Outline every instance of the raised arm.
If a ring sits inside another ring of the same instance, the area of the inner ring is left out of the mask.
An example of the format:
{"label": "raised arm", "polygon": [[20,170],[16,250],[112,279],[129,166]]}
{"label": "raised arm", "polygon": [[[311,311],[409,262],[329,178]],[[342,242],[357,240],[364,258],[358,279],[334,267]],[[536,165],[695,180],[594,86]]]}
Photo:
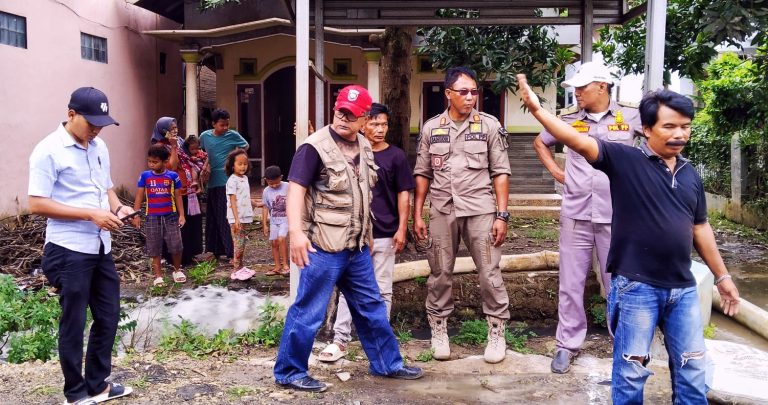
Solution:
{"label": "raised arm", "polygon": [[573,128],[542,107],[537,96],[530,87],[524,74],[518,74],[517,77],[520,89],[521,98],[524,104],[538,121],[559,141],[581,155],[585,157],[588,161],[593,162],[597,160],[599,152],[597,141],[593,138],[581,135]]}

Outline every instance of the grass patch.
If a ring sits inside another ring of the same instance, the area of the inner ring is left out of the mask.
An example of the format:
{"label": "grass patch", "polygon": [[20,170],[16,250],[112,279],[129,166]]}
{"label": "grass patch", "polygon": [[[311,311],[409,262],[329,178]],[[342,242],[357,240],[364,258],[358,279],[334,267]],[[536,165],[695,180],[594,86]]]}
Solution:
{"label": "grass patch", "polygon": [[61,312],[61,308],[58,302],[58,297],[49,297],[45,289],[41,289],[35,292],[22,290],[18,288],[13,277],[9,275],[0,275],[0,349],[9,344],[7,361],[11,363],[22,363],[27,361],[36,360],[48,361],[53,357],[58,337],[58,322]]}
{"label": "grass patch", "polygon": [[227,394],[231,397],[238,400],[245,396],[249,395],[255,392],[253,388],[246,386],[235,386],[227,389]]}
{"label": "grass patch", "polygon": [[551,241],[557,241],[559,237],[559,232],[555,230],[543,229],[531,229],[526,232],[527,236],[533,239],[537,239]]}
{"label": "grass patch", "polygon": [[346,351],[347,351],[346,355],[343,357],[347,360],[352,361],[357,361],[359,357],[364,357],[362,352],[359,347],[347,345]]}
{"label": "grass patch", "polygon": [[428,278],[424,276],[418,276],[412,279],[418,285],[424,285],[428,282],[427,281]]}
{"label": "grass patch", "polygon": [[[472,320],[462,322],[460,329],[458,334],[450,338],[452,343],[464,345],[483,345],[487,343],[488,326],[486,320]],[[531,351],[526,346],[527,340],[531,337],[535,337],[536,333],[526,330],[528,325],[522,322],[517,322],[513,328],[511,325],[506,328],[504,335],[506,343],[515,351],[522,353],[530,353]]]}
{"label": "grass patch", "polygon": [[413,340],[413,336],[410,330],[398,330],[396,333],[397,338],[401,345],[402,344],[403,344]]}
{"label": "grass patch", "polygon": [[721,214],[717,213],[713,213],[708,216],[708,221],[714,230],[735,235],[759,242],[763,244],[768,244],[768,233],[762,232],[756,229],[731,221]]}
{"label": "grass patch", "polygon": [[600,295],[592,295],[589,299],[589,303],[588,312],[591,316],[593,324],[599,325],[603,327],[607,327],[606,306],[606,300]]}
{"label": "grass patch", "polygon": [[46,385],[37,386],[28,391],[28,394],[34,396],[39,396],[46,397],[58,394],[61,389],[61,387]]}
{"label": "grass patch", "polygon": [[433,347],[423,351],[416,356],[415,360],[421,362],[428,362],[433,360],[434,358],[434,351]]}
{"label": "grass patch", "polygon": [[715,335],[717,329],[716,324],[712,323],[709,323],[708,325],[703,328],[703,334],[704,338],[709,339],[713,339]]}
{"label": "grass patch", "polygon": [[199,286],[207,283],[210,277],[216,270],[216,265],[215,261],[204,261],[206,262],[201,262],[192,267],[188,269],[188,277],[194,286]]}
{"label": "grass patch", "polygon": [[261,312],[259,318],[259,327],[248,331],[237,337],[238,342],[249,345],[260,345],[268,348],[273,347],[278,345],[284,328],[284,320],[279,316],[284,308],[279,304],[267,300],[261,307]]}

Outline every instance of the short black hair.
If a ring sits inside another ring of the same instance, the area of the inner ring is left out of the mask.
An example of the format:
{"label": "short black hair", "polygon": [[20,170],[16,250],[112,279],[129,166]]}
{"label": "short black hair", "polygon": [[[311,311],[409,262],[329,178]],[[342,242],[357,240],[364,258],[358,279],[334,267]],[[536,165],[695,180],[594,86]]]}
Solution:
{"label": "short black hair", "polygon": [[[227,176],[231,176],[234,172],[234,167],[235,161],[237,156],[241,155],[245,155],[247,159],[247,154],[245,150],[240,148],[236,148],[228,154],[225,164],[225,171]],[[250,175],[250,161],[248,161],[248,169],[245,176]]]}
{"label": "short black hair", "polygon": [[229,119],[230,115],[228,111],[224,109],[217,109],[212,112],[211,117],[213,123],[217,122],[221,119]]}
{"label": "short black hair", "polygon": [[656,91],[647,93],[642,99],[639,107],[641,122],[644,127],[652,128],[658,120],[658,112],[660,105],[666,106],[686,117],[693,119],[695,114],[695,110],[692,100],[685,96],[670,90],[663,89]]}
{"label": "short black hair", "polygon": [[169,159],[170,153],[165,145],[158,143],[151,146],[148,150],[147,156],[157,158],[164,162]]}
{"label": "short black hair", "polygon": [[370,110],[367,114],[367,116],[372,117],[374,117],[380,114],[385,114],[389,116],[390,114],[390,110],[387,105],[379,103],[372,103],[372,106]]}
{"label": "short black hair", "polygon": [[282,174],[280,167],[275,165],[273,165],[266,168],[264,174],[265,179],[270,180],[277,180]]}
{"label": "short black hair", "polygon": [[445,89],[450,89],[462,74],[463,75],[467,76],[473,80],[474,80],[477,85],[477,77],[475,72],[470,68],[463,66],[457,67],[449,68],[446,73],[444,83]]}

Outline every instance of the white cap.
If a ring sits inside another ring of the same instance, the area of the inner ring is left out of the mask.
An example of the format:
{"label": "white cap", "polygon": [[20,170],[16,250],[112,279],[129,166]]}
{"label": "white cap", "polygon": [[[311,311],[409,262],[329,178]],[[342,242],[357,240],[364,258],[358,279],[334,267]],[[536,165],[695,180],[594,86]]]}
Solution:
{"label": "white cap", "polygon": [[613,83],[613,79],[607,67],[601,63],[595,62],[586,62],[588,63],[583,63],[577,72],[572,78],[561,83],[562,88],[573,87],[581,87],[593,82],[603,82],[611,84]]}

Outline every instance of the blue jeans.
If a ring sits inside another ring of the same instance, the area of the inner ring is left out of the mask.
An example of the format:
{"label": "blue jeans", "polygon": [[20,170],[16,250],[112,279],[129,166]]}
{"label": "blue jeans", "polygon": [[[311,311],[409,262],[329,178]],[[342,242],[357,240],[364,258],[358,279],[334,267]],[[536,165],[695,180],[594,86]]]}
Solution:
{"label": "blue jeans", "polygon": [[399,350],[399,346],[388,321],[386,305],[381,296],[375,277],[368,246],[360,250],[346,250],[335,253],[326,252],[315,246],[317,252],[309,254],[309,265],[301,270],[296,300],[288,311],[274,369],[274,375],[277,383],[286,384],[308,376],[308,361],[316,334],[324,318],[334,286],[337,286],[346,299],[359,337],[370,364],[370,373],[376,375],[388,375],[402,368],[403,363]]}
{"label": "blue jeans", "polygon": [[614,405],[643,403],[643,390],[645,382],[652,373],[646,366],[650,359],[650,349],[656,326],[661,329],[669,359],[669,369],[672,382],[672,403],[677,404],[706,404],[705,371],[705,347],[696,287],[680,288],[659,288],[618,275],[613,277],[608,300],[609,317],[615,336],[613,352],[612,385],[612,401]]}

